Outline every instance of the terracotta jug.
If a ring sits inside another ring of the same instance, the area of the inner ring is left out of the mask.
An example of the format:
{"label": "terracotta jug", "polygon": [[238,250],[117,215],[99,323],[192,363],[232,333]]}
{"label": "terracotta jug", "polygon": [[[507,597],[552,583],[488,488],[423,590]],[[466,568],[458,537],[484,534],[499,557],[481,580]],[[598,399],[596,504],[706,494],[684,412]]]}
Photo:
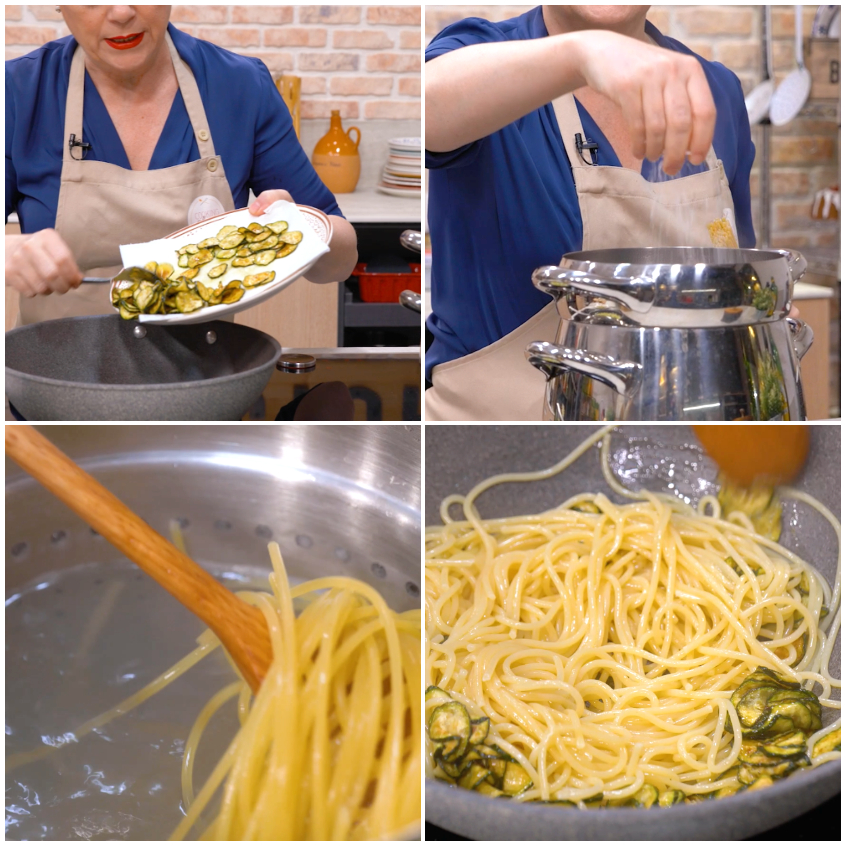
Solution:
{"label": "terracotta jug", "polygon": [[[341,122],[340,111],[334,109],[331,113],[330,128],[327,134],[318,141],[314,149],[312,163],[324,184],[335,194],[353,192],[359,179],[361,166],[358,148],[361,136],[358,127],[350,127],[345,133]],[[350,136],[354,130],[356,134],[354,141]]]}

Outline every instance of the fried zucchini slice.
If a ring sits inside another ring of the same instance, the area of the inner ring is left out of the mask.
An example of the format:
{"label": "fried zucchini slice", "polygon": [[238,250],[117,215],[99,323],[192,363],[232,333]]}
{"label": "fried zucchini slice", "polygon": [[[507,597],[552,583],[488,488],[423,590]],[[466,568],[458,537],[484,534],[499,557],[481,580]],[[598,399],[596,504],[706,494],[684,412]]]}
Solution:
{"label": "fried zucchini slice", "polygon": [[191,255],[198,253],[200,248],[197,244],[189,244],[182,248],[186,254]]}
{"label": "fried zucchini slice", "polygon": [[224,238],[238,231],[237,227],[230,225],[226,225],[218,232],[217,236],[218,242]]}
{"label": "fried zucchini slice", "polygon": [[470,767],[461,777],[458,781],[459,786],[466,789],[474,789],[480,784],[486,780],[489,774],[487,769],[479,764],[473,763]]}
{"label": "fried zucchini slice", "polygon": [[121,318],[125,320],[131,320],[136,318],[137,313],[129,310],[122,304],[119,309],[119,313]]}
{"label": "fried zucchini slice", "polygon": [[304,234],[300,231],[287,231],[280,235],[279,238],[280,243],[291,244],[299,244],[302,240]]}
{"label": "fried zucchini slice", "polygon": [[255,264],[261,266],[266,266],[276,260],[276,251],[271,249],[272,250],[266,250],[255,254],[254,259]]}
{"label": "fried zucchini slice", "polygon": [[219,240],[219,246],[224,249],[234,249],[241,245],[245,241],[245,236],[240,231],[236,231]]}
{"label": "fried zucchini slice", "polygon": [[158,262],[149,262],[144,265],[144,269],[151,273],[156,274],[158,267]]}
{"label": "fried zucchini slice", "polygon": [[173,275],[174,269],[172,265],[168,263],[160,263],[156,271],[155,272],[158,277],[163,280],[167,280]]}
{"label": "fried zucchini slice", "polygon": [[198,245],[200,249],[208,249],[213,248],[219,246],[219,242],[218,238],[212,237],[202,240]]}
{"label": "fried zucchini slice", "polygon": [[189,280],[193,280],[197,276],[199,272],[199,267],[189,267],[181,274],[179,278],[184,278]]}
{"label": "fried zucchini slice", "polygon": [[814,758],[829,752],[840,751],[841,747],[841,728],[837,729],[826,734],[815,743],[812,754]]}
{"label": "fried zucchini slice", "polygon": [[682,803],[686,799],[684,792],[680,790],[671,790],[673,789],[661,792],[658,799],[658,805],[661,807],[669,807],[673,805]]}
{"label": "fried zucchini slice", "polygon": [[237,252],[235,249],[217,249],[215,253],[215,257],[219,260],[227,260],[231,259],[235,257]]}
{"label": "fried zucchini slice", "polygon": [[508,762],[502,780],[502,784],[501,788],[506,795],[511,796],[517,796],[530,789],[534,785],[529,775],[521,765],[515,762]]}
{"label": "fried zucchini slice", "polygon": [[212,279],[218,278],[225,274],[229,266],[225,263],[223,263],[211,268],[208,272],[208,277]]}
{"label": "fried zucchini slice", "polygon": [[191,292],[185,293],[183,292],[176,295],[176,308],[181,313],[191,313],[204,307],[205,303],[198,294]]}
{"label": "fried zucchini slice", "polygon": [[451,698],[448,693],[435,685],[430,685],[425,692],[425,702],[427,703],[434,698],[439,698],[442,696],[446,698],[446,700],[450,700]]}
{"label": "fried zucchini slice", "polygon": [[215,289],[205,286],[202,282],[197,282],[197,292],[203,301],[207,303],[212,303],[213,299],[214,299]]}
{"label": "fried zucchini slice", "polygon": [[278,237],[274,235],[271,235],[259,241],[254,241],[249,246],[250,252],[255,253],[269,249],[275,249],[278,245]]}
{"label": "fried zucchini slice", "polygon": [[143,312],[147,310],[148,306],[156,299],[158,286],[150,282],[146,282],[139,285],[134,297],[135,303],[139,311]]}
{"label": "fried zucchini slice", "polygon": [[188,268],[188,253],[180,253],[178,259],[178,266],[181,268]]}
{"label": "fried zucchini slice", "polygon": [[245,291],[242,287],[232,288],[228,287],[222,291],[221,298],[221,302],[224,304],[232,304],[239,301],[245,295]]}
{"label": "fried zucchini slice", "polygon": [[190,256],[188,262],[189,268],[198,267],[211,261],[214,259],[214,253],[209,249],[201,249],[195,254]]}
{"label": "fried zucchini slice", "polygon": [[[442,744],[440,751],[442,759],[449,762],[454,762],[463,756],[466,751],[471,731],[470,718],[466,708],[460,703],[453,700],[435,708],[430,717],[428,725],[429,739],[436,744]],[[449,744],[450,748],[446,747],[447,741],[458,741]],[[486,768],[483,778],[488,777]]]}
{"label": "fried zucchini slice", "polygon": [[284,246],[276,251],[276,258],[282,258],[292,253],[297,249],[297,245],[292,244]]}
{"label": "fried zucchini slice", "polygon": [[260,234],[268,230],[262,225],[254,221],[248,225],[247,229],[256,234]]}
{"label": "fried zucchini slice", "polygon": [[275,271],[267,271],[262,273],[245,276],[242,285],[247,288],[257,287],[272,282],[275,277]]}
{"label": "fried zucchini slice", "polygon": [[285,221],[278,221],[267,224],[267,228],[277,235],[280,235],[288,229],[288,223]]}
{"label": "fried zucchini slice", "polygon": [[475,745],[482,744],[486,738],[488,734],[490,726],[490,719],[487,717],[482,717],[477,719],[471,720],[471,733],[469,741],[470,745]]}
{"label": "fried zucchini slice", "polygon": [[247,257],[237,257],[232,260],[232,267],[248,267],[254,265],[254,259],[252,255]]}
{"label": "fried zucchini slice", "polygon": [[642,808],[649,808],[659,801],[659,790],[653,785],[646,784],[631,798],[632,806]]}

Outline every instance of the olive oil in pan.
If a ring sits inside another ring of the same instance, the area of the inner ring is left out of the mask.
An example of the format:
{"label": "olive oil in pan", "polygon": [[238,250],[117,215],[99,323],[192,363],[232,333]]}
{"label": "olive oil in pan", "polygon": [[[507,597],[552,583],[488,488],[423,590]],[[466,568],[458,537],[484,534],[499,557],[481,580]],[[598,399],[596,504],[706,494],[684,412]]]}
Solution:
{"label": "olive oil in pan", "polygon": [[[222,651],[218,649],[154,697],[76,742],[66,735],[135,693],[191,651],[204,627],[198,620],[144,574],[128,563],[85,565],[42,577],[6,599],[6,840],[43,839],[167,839],[181,818],[181,763],[185,740],[201,708],[234,674]],[[234,707],[217,713],[205,735],[196,764],[195,783],[203,783],[238,728]],[[231,590],[266,589],[266,568],[227,568],[212,572]],[[46,745],[63,746],[46,757],[9,769],[10,757],[43,749]]]}

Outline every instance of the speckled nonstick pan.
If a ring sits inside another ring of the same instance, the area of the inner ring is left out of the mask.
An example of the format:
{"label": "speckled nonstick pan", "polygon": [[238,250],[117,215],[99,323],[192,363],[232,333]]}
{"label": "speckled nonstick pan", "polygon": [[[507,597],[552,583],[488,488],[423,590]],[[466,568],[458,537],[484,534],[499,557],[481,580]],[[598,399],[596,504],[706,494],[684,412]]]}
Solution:
{"label": "speckled nonstick pan", "polygon": [[[812,770],[802,770],[766,789],[702,803],[647,810],[619,808],[584,811],[491,798],[429,779],[426,783],[426,820],[447,830],[479,840],[734,840],[765,832],[817,806],[839,792],[841,767],[839,760]],[[541,469],[552,465],[598,428],[592,425],[561,424],[525,426],[426,426],[426,482],[425,525],[439,524],[439,503],[443,497],[456,492],[465,493],[480,480],[497,473]],[[502,485],[484,494],[476,501],[482,516],[490,517],[531,513],[546,509],[581,491],[601,491],[620,501],[603,483],[597,450],[591,450],[571,469],[545,482]],[[840,516],[840,426],[822,425],[812,427],[810,460],[795,486],[816,497]],[[787,507],[782,543],[815,564],[830,581],[834,577],[837,555],[836,539],[828,523],[810,509]],[[623,426],[614,436],[612,451],[624,446],[643,449],[645,455],[658,455],[696,440],[687,426],[631,426]],[[836,675],[840,670],[840,643],[838,639],[831,664]],[[712,464],[705,458],[701,475],[712,480],[716,474]]]}
{"label": "speckled nonstick pan", "polygon": [[253,328],[224,321],[182,326],[140,324],[111,315],[59,319],[22,327],[6,334],[6,394],[25,419],[33,421],[116,420],[195,421],[238,420],[259,397],[269,381],[281,349],[275,339]]}

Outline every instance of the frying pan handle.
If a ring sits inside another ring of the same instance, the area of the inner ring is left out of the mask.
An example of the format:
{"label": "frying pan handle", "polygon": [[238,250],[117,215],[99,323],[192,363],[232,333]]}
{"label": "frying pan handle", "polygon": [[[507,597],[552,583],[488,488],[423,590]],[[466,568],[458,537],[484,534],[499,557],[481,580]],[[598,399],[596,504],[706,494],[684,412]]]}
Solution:
{"label": "frying pan handle", "polygon": [[623,279],[603,278],[592,274],[551,265],[539,268],[533,272],[532,280],[535,287],[553,297],[556,301],[565,294],[575,292],[596,296],[619,303],[630,310],[639,313],[649,312],[655,297],[655,286],[652,280],[641,277],[631,277]]}
{"label": "frying pan handle", "polygon": [[809,325],[803,321],[792,318],[786,318],[791,335],[792,344],[798,358],[801,360],[813,344],[814,336],[813,331]]}
{"label": "frying pan handle", "polygon": [[643,368],[641,364],[627,361],[617,361],[611,357],[579,350],[558,347],[548,342],[533,342],[526,349],[525,355],[529,363],[543,372],[548,380],[565,372],[572,371],[596,380],[606,385],[622,396],[629,397],[639,388]]}

